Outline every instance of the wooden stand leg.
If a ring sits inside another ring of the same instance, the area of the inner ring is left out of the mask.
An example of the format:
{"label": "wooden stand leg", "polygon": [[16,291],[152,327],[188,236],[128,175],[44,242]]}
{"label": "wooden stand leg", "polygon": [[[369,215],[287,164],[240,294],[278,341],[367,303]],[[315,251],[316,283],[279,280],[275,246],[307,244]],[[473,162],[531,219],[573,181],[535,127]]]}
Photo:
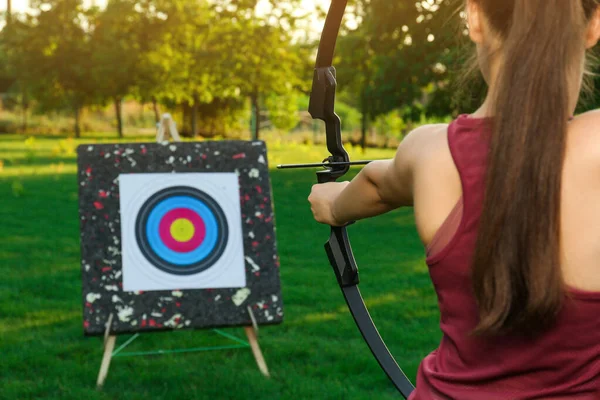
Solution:
{"label": "wooden stand leg", "polygon": [[250,317],[251,318],[252,326],[254,330],[255,335],[258,336],[259,332],[259,328],[258,324],[254,315],[251,307],[249,306],[247,306],[247,310]]}
{"label": "wooden stand leg", "polygon": [[251,327],[244,327],[246,334],[254,356],[259,369],[264,376],[270,377],[270,375],[266,363],[264,359],[259,345],[257,339],[254,329]]}
{"label": "wooden stand leg", "polygon": [[116,336],[110,335],[110,328],[112,324],[113,314],[111,313],[108,319],[104,336],[104,352],[99,373],[97,380],[97,388],[99,389],[102,387],[107,376],[116,340]]}
{"label": "wooden stand leg", "polygon": [[97,389],[102,387],[107,376],[116,340],[116,336],[110,335],[106,341],[104,352],[100,369],[97,381]]}

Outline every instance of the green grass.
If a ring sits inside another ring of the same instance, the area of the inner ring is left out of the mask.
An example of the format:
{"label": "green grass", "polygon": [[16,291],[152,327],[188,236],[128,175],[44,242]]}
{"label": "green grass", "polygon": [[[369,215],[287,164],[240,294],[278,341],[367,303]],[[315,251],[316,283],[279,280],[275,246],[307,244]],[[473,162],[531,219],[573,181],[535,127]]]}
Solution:
{"label": "green grass", "polygon": [[[22,136],[0,136],[0,205],[0,399],[241,399],[395,399],[400,397],[377,365],[349,315],[322,247],[329,229],[313,222],[306,198],[315,179],[313,171],[272,171],[285,317],[283,325],[261,328],[260,342],[272,375],[269,381],[260,375],[249,349],[114,359],[104,389],[98,392],[94,387],[102,353],[101,338],[85,338],[82,333],[81,281],[79,265],[77,190],[74,148],[79,142],[58,138],[38,138],[26,142]],[[434,292],[428,277],[421,245],[416,234],[411,210],[400,210],[389,215],[362,222],[349,229],[362,277],[361,289],[384,339],[413,382],[419,362],[439,343],[438,314]],[[209,331],[180,331],[176,332],[142,335],[127,351],[225,345],[231,343]],[[281,162],[321,161],[325,148],[275,143],[269,143],[271,165]],[[391,152],[370,150],[365,155],[353,151],[353,159],[391,157]],[[80,141],[109,141],[114,139],[95,136]],[[229,333],[244,338],[242,329],[227,329]],[[123,343],[128,336],[119,338],[118,343]]]}

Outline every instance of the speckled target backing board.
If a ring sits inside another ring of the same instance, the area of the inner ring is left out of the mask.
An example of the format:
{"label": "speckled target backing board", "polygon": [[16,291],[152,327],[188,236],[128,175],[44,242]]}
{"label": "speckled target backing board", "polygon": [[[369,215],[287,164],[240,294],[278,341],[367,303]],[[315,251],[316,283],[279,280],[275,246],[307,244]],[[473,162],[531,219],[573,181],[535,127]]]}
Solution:
{"label": "speckled target backing board", "polygon": [[[83,285],[83,325],[85,335],[102,335],[109,317],[113,313],[113,320],[110,330],[112,334],[158,331],[188,328],[192,329],[251,325],[251,319],[246,308],[250,306],[259,325],[276,324],[283,322],[283,308],[276,243],[271,190],[265,143],[257,141],[220,141],[214,142],[180,143],[91,144],[78,146],[78,167],[82,281]],[[246,279],[245,288],[147,291],[123,291],[123,271],[121,237],[121,217],[119,189],[119,176],[123,174],[157,174],[172,173],[180,176],[187,173],[236,173],[239,180],[239,195]]]}

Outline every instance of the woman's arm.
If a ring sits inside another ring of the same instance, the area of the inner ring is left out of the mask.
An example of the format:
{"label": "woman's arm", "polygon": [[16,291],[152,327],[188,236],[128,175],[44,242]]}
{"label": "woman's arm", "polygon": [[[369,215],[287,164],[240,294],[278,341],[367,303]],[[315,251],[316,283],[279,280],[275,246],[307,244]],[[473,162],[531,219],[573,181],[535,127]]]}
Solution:
{"label": "woman's arm", "polygon": [[413,205],[413,179],[414,165],[423,147],[423,135],[418,133],[432,130],[427,126],[413,131],[403,140],[398,149],[394,159],[374,162],[368,165],[350,182],[320,184],[313,186],[309,200],[315,218],[318,222],[335,226],[343,226],[350,222],[383,214],[400,207]]}

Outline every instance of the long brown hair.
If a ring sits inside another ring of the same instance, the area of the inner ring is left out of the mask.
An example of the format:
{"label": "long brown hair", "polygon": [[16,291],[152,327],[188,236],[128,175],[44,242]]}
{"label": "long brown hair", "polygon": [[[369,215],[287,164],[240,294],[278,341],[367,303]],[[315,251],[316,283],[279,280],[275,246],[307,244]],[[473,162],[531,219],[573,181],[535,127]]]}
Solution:
{"label": "long brown hair", "polygon": [[585,35],[587,24],[597,6],[597,0],[471,0],[477,2],[494,32],[500,39],[502,60],[491,96],[491,111],[493,122],[484,200],[472,270],[473,287],[479,310],[479,324],[472,333],[479,335],[517,334],[532,335],[551,328],[565,300],[565,287],[560,266],[560,206],[563,163],[565,156],[567,124],[573,101],[570,90],[585,58]]}

